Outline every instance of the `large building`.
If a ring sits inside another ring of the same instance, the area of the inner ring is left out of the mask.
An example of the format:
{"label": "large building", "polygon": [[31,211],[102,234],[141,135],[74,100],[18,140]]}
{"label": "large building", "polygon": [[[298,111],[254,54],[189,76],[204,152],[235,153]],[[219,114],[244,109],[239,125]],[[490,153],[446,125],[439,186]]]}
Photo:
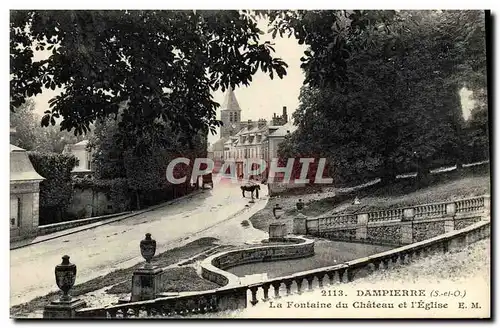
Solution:
{"label": "large building", "polygon": [[241,114],[242,111],[236,98],[233,90],[228,90],[221,108],[221,120],[223,124],[220,128],[220,139],[213,144],[210,149],[215,163],[216,170],[220,167],[223,162],[231,161],[235,162],[237,176],[243,175],[243,166],[245,159],[262,159],[267,162],[277,157],[277,148],[279,144],[285,137],[288,133],[292,133],[297,128],[288,121],[287,107],[283,107],[282,116],[274,114],[269,124],[265,119],[241,121]]}

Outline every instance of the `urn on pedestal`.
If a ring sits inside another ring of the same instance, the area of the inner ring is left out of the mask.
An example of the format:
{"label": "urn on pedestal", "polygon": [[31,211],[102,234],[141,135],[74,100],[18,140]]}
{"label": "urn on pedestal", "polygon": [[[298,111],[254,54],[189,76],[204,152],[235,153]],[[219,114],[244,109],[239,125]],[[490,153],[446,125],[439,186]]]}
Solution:
{"label": "urn on pedestal", "polygon": [[282,207],[278,204],[274,204],[276,205],[273,208],[273,215],[276,219],[280,219],[284,213],[284,211]]}
{"label": "urn on pedestal", "polygon": [[302,199],[298,199],[300,200],[296,203],[296,207],[299,212],[304,208],[304,202],[303,204]]}
{"label": "urn on pedestal", "polygon": [[145,239],[140,242],[140,246],[141,254],[146,261],[145,268],[150,268],[152,267],[151,260],[154,256],[156,251],[156,242],[155,240],[151,238],[151,234],[146,232]]}
{"label": "urn on pedestal", "polygon": [[69,256],[65,254],[62,258],[62,263],[55,267],[55,273],[56,283],[59,288],[63,293],[59,300],[62,302],[67,302],[71,301],[71,297],[69,294],[70,289],[74,286],[77,270],[76,265],[69,262]]}

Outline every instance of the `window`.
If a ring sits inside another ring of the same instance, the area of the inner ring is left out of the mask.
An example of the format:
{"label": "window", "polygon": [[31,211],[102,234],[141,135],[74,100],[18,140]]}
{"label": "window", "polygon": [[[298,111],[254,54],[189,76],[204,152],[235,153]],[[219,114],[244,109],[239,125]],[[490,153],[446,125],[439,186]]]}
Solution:
{"label": "window", "polygon": [[21,211],[21,202],[19,197],[11,197],[10,200],[10,226],[11,228],[15,228],[19,226],[19,222]]}
{"label": "window", "polygon": [[90,152],[87,151],[86,154],[86,165],[87,163],[86,169],[89,169],[90,171],[91,167],[91,156]]}

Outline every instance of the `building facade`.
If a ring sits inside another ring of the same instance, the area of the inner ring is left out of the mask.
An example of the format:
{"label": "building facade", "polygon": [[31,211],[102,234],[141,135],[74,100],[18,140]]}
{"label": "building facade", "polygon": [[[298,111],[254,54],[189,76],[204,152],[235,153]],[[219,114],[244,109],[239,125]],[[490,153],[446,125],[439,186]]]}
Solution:
{"label": "building facade", "polygon": [[74,174],[88,174],[92,173],[92,151],[88,150],[87,147],[90,140],[83,140],[75,144],[70,145],[66,145],[62,153],[68,154],[72,154],[79,160],[72,172]]}
{"label": "building facade", "polygon": [[39,221],[39,183],[45,179],[36,172],[29,158],[28,153],[23,149],[10,144],[10,242],[37,236]]}
{"label": "building facade", "polygon": [[287,108],[283,107],[281,116],[274,113],[270,123],[264,119],[260,119],[256,121],[249,120],[245,121],[241,121],[241,109],[232,89],[225,94],[225,99],[221,109],[221,120],[223,124],[220,128],[220,139],[212,145],[210,149],[213,153],[213,157],[216,167],[220,167],[223,162],[234,162],[236,169],[236,175],[241,176],[245,170],[244,165],[246,159],[263,160],[267,162],[271,160],[277,156],[277,148],[279,144],[285,137],[287,133],[292,133],[295,128],[288,120]]}

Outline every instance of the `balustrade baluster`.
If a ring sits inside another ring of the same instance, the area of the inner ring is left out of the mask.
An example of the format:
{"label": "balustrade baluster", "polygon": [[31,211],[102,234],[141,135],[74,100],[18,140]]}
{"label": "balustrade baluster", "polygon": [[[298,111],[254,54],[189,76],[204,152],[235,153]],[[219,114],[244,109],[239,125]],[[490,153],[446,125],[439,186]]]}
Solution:
{"label": "balustrade baluster", "polygon": [[271,285],[268,283],[266,283],[262,285],[263,293],[263,300],[265,303],[268,299],[269,301],[269,289]]}
{"label": "balustrade baluster", "polygon": [[284,284],[285,282],[285,284],[287,295],[290,295],[291,293],[291,286],[293,282],[292,280],[285,280]]}
{"label": "balustrade baluster", "polygon": [[313,288],[313,286],[314,276],[309,276],[307,277],[306,278],[306,279],[308,283],[308,289],[310,292]]}
{"label": "balustrade baluster", "polygon": [[344,281],[344,275],[347,270],[345,269],[340,269],[338,272],[338,279],[340,283],[343,283]]}
{"label": "balustrade baluster", "polygon": [[257,304],[258,302],[257,297],[257,293],[258,287],[252,286],[254,287],[250,287],[250,291],[251,291],[252,298],[250,302],[253,306]]}
{"label": "balustrade baluster", "polygon": [[329,284],[332,285],[334,284],[335,272],[336,271],[331,271],[333,272],[327,272],[327,275],[329,279]]}
{"label": "balustrade baluster", "polygon": [[297,290],[298,294],[301,294],[302,292],[302,288],[303,278],[299,277],[300,278],[296,278],[295,281],[297,285]]}
{"label": "balustrade baluster", "polygon": [[389,259],[385,259],[383,260],[382,260],[385,269],[389,269],[389,267],[391,260]]}
{"label": "balustrade baluster", "polygon": [[280,298],[279,291],[280,293],[281,282],[276,282],[272,283],[272,285],[274,289],[274,297],[276,298]]}
{"label": "balustrade baluster", "polygon": [[356,271],[355,269],[349,268],[347,271],[347,282],[352,282],[354,280]]}
{"label": "balustrade baluster", "polygon": [[318,284],[319,288],[323,288],[323,280],[325,275],[324,273],[320,273],[316,275],[316,276],[318,280]]}
{"label": "balustrade baluster", "polygon": [[398,260],[398,256],[397,255],[392,257],[391,258],[392,262],[395,266],[397,264]]}

